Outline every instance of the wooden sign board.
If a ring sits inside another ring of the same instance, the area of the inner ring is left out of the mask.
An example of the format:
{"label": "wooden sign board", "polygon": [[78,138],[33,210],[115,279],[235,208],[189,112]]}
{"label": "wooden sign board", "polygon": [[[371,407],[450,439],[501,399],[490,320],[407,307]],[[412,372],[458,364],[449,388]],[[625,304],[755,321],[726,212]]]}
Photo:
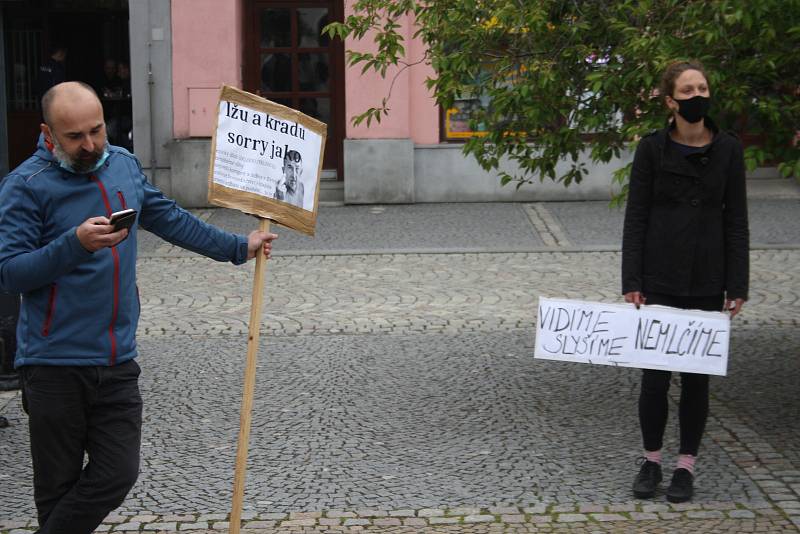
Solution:
{"label": "wooden sign board", "polygon": [[726,313],[689,310],[653,305],[636,308],[631,304],[611,304],[562,299],[539,298],[539,304],[534,358],[716,375],[726,376],[729,349],[730,319]]}
{"label": "wooden sign board", "polygon": [[208,181],[208,201],[213,204],[235,209],[267,219],[309,235],[315,234],[320,179],[327,133],[327,125],[296,110],[229,86],[223,86],[220,93],[215,129],[212,140]]}

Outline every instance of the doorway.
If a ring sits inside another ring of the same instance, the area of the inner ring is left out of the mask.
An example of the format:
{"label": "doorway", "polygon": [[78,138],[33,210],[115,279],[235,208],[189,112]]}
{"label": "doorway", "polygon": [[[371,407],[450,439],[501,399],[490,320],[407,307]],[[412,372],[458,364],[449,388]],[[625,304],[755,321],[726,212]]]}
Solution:
{"label": "doorway", "polygon": [[[82,81],[93,87],[103,103],[110,143],[132,149],[132,104],[130,90],[130,44],[128,32],[128,0],[31,0],[26,2],[3,3],[6,93],[7,130],[9,168],[13,169],[35,151],[41,120],[40,98],[42,92],[52,80]],[[60,72],[51,78],[53,67]],[[113,61],[113,76],[110,68]]]}
{"label": "doorway", "polygon": [[328,22],[343,20],[343,2],[327,0],[278,1],[274,0],[250,0],[247,5],[245,28],[244,89],[278,103],[298,110],[327,124],[328,128],[323,165],[323,178],[342,180],[344,124],[344,54],[342,42],[320,34],[322,29]]}

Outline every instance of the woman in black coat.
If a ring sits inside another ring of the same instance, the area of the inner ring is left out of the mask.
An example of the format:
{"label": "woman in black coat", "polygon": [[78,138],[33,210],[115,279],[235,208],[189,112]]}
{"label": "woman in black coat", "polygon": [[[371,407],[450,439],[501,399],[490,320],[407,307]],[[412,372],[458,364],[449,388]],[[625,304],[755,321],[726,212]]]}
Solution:
{"label": "woman in black coat", "polygon": [[[743,150],[737,138],[719,130],[707,115],[710,102],[710,89],[703,65],[694,61],[681,61],[670,64],[663,76],[659,92],[673,116],[669,126],[644,137],[639,144],[634,159],[624,226],[622,261],[622,291],[627,302],[640,306],[645,303],[711,311],[728,310],[732,319],[739,312],[748,295],[749,242]],[[709,375],[681,373],[680,426],[679,459],[666,495],[669,502],[684,502],[692,498],[694,465],[708,414]],[[668,394],[671,372],[644,369],[639,402],[639,415],[645,452],[643,463],[632,490],[637,498],[652,498],[661,479],[661,451],[668,410]]]}

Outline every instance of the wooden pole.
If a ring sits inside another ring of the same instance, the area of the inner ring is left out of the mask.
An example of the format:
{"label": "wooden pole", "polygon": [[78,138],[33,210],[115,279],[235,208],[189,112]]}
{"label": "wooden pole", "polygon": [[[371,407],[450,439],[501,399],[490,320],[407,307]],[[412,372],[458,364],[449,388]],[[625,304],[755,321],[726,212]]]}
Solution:
{"label": "wooden pole", "polygon": [[[249,328],[248,345],[240,419],[240,426],[237,449],[232,506],[230,517],[229,534],[239,534],[244,493],[250,430],[256,371],[257,354],[259,343],[259,338],[264,280],[266,262],[262,249],[256,254],[256,261]],[[260,218],[259,230],[268,232],[270,227],[269,219]]]}

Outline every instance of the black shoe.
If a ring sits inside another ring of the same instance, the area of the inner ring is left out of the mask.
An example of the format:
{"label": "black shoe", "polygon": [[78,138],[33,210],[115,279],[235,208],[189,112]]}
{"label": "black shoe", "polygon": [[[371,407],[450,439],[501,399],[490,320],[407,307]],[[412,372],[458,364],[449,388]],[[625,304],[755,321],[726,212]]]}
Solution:
{"label": "black shoe", "polygon": [[652,498],[655,494],[657,487],[662,480],[662,474],[661,465],[657,463],[649,461],[642,457],[640,460],[645,460],[641,464],[641,468],[633,484],[633,493],[635,497],[641,499]]}
{"label": "black shoe", "polygon": [[666,495],[667,500],[672,503],[680,503],[688,501],[693,497],[693,475],[687,469],[679,468],[674,471],[671,482],[667,490]]}

